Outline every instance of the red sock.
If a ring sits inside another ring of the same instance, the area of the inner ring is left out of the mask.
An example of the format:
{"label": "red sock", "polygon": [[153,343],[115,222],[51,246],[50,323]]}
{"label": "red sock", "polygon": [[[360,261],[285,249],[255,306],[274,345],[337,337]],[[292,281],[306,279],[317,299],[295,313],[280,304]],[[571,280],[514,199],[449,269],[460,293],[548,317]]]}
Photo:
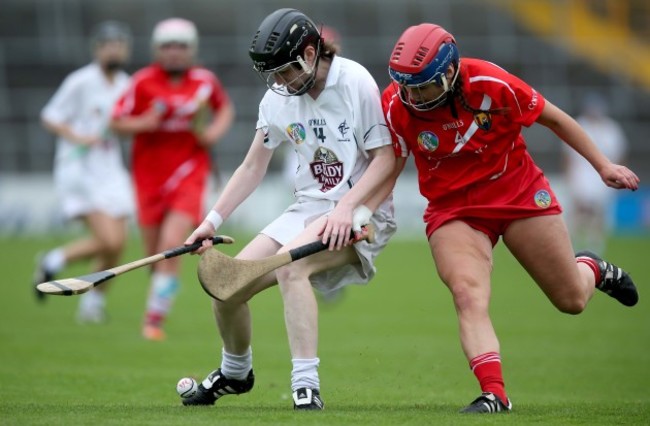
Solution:
{"label": "red sock", "polygon": [[161,314],[157,312],[147,312],[145,318],[145,322],[148,326],[149,325],[157,327],[160,327],[165,317]]}
{"label": "red sock", "polygon": [[601,279],[600,269],[597,263],[594,259],[587,257],[577,257],[576,260],[577,263],[581,263],[585,264],[591,268],[594,274],[595,278],[595,285],[599,285],[597,284],[600,283]]}
{"label": "red sock", "polygon": [[470,361],[470,367],[477,378],[483,392],[490,392],[499,397],[504,404],[508,404],[502,372],[500,355],[496,352],[489,352],[477,356]]}

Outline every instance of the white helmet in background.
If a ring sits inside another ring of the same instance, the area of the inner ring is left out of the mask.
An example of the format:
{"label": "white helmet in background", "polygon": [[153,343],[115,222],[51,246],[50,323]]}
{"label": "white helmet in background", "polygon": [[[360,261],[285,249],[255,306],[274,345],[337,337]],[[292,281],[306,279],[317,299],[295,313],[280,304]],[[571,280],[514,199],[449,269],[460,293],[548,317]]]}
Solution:
{"label": "white helmet in background", "polygon": [[186,44],[195,51],[198,46],[198,33],[195,24],[188,20],[180,18],[170,18],[160,22],[155,26],[152,37],[152,44],[154,48],[156,48],[164,44],[173,42]]}

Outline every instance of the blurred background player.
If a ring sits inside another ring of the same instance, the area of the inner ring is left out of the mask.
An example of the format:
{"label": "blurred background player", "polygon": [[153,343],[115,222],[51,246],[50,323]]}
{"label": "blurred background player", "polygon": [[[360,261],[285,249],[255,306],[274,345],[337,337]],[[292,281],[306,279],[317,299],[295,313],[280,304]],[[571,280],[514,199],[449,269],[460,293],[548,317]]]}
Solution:
{"label": "blurred background player", "polygon": [[[182,244],[190,230],[200,222],[203,216],[204,198],[211,166],[209,151],[228,131],[234,119],[234,108],[226,92],[217,78],[212,72],[195,64],[198,46],[198,32],[193,22],[179,18],[171,18],[160,22],[155,26],[152,37],[154,63],[136,73],[129,88],[114,109],[112,126],[117,132],[133,135],[132,170],[136,193],[138,220],[147,256]],[[161,340],[166,338],[161,325],[169,312],[178,287],[179,257],[156,263],[153,268],[142,333],[146,339]]]}
{"label": "blurred background player", "polygon": [[[206,377],[193,397],[183,399],[183,405],[212,405],[222,395],[246,393],[252,389],[254,382],[251,342],[252,326],[248,300],[257,293],[277,283],[284,303],[285,322],[292,360],[291,385],[294,408],[301,410],[321,410],[324,406],[320,391],[318,347],[318,307],[313,288],[326,293],[351,283],[367,283],[375,274],[374,260],[395,232],[392,197],[370,200],[371,196],[391,174],[395,161],[382,112],[378,87],[369,72],[356,62],[336,56],[336,46],[323,41],[314,22],[296,9],[279,9],[265,18],[255,34],[249,53],[255,69],[268,88],[260,104],[255,136],[244,160],[235,172],[205,220],[187,239],[186,244],[214,235],[222,223],[262,182],[276,148],[287,142],[296,150],[299,164],[295,181],[295,202],[260,232],[236,257],[242,259],[260,259],[320,239],[324,242],[330,241],[330,249],[285,266],[258,279],[249,293],[227,302],[213,301],[213,310],[223,344],[221,366]],[[377,230],[375,242],[350,245],[350,233],[371,221]],[[200,252],[210,245],[207,240]]]}
{"label": "blurred background player", "polygon": [[[129,77],[122,69],[130,54],[131,34],[129,28],[121,22],[107,21],[98,25],[92,34],[92,48],[94,61],[69,75],[41,112],[43,126],[58,137],[54,166],[54,178],[55,186],[65,218],[80,218],[90,233],[89,237],[83,238],[49,251],[40,260],[34,279],[35,284],[51,280],[66,264],[79,260],[94,259],[97,272],[114,266],[118,263],[126,238],[126,220],[133,210],[133,202],[128,173],[124,167],[119,140],[108,128],[113,105],[128,85]],[[81,322],[101,322],[105,320],[105,292],[108,286],[102,285],[81,296],[77,317]]]}
{"label": "blurred background player", "polygon": [[396,42],[389,61],[389,72],[392,82],[384,91],[382,101],[398,159],[397,172],[402,170],[409,155],[413,153],[421,192],[428,202],[424,217],[429,245],[439,276],[451,292],[458,317],[461,346],[483,393],[463,409],[463,413],[493,413],[510,411],[512,405],[506,393],[501,366],[500,346],[489,313],[494,247],[500,238],[557,309],[570,314],[581,314],[597,288],[628,307],[638,302],[637,288],[626,272],[591,252],[574,253],[558,202],[547,180],[528,152],[521,132],[522,128],[537,123],[553,131],[560,139],[587,159],[601,177],[600,184],[619,189],[638,189],[639,180],[635,173],[623,166],[611,162],[573,119],[520,79],[492,63],[479,59],[460,57],[454,36],[438,25],[425,23],[407,28]]}
{"label": "blurred background player", "polygon": [[[578,250],[589,248],[600,253],[605,252],[608,230],[608,215],[611,211],[616,195],[616,191],[602,184],[601,178],[591,165],[576,151],[563,144],[564,162],[564,175],[570,203],[568,224],[571,232],[574,248]],[[603,154],[615,163],[622,163],[626,154],[628,143],[622,128],[615,120],[608,116],[608,106],[604,97],[595,92],[590,92],[583,100],[581,111],[576,120]]]}

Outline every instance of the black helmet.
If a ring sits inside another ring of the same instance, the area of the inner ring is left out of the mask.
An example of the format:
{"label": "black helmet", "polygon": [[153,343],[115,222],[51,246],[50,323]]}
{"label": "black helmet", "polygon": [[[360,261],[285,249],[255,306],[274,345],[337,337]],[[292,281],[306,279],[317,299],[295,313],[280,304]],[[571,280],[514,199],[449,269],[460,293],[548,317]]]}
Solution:
{"label": "black helmet", "polygon": [[[289,94],[293,95],[299,95],[306,92],[312,86],[315,79],[315,72],[317,64],[312,68],[305,64],[301,56],[307,46],[311,45],[315,47],[318,57],[322,41],[320,34],[313,21],[303,13],[295,9],[285,8],[276,11],[266,17],[260,25],[254,36],[249,50],[249,54],[254,64],[254,68],[271,89],[280,92],[274,89],[271,76],[273,72],[291,63],[303,68],[306,74],[311,74],[307,87]],[[269,74],[265,79],[264,74]]]}
{"label": "black helmet", "polygon": [[92,38],[93,45],[109,41],[123,41],[130,44],[132,39],[131,31],[127,25],[121,22],[120,21],[109,21],[105,21],[98,24],[93,30],[91,40]]}
{"label": "black helmet", "polygon": [[249,54],[254,63],[255,69],[259,71],[269,71],[296,60],[310,43],[318,49],[320,45],[321,37],[313,21],[301,12],[294,9],[284,8],[274,12],[265,18],[254,35],[250,49]]}

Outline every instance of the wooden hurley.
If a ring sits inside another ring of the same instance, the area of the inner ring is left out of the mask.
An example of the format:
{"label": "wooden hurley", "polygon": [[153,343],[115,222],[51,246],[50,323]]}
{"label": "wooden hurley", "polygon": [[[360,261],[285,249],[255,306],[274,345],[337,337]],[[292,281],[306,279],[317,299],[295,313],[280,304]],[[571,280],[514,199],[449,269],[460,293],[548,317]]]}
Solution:
{"label": "wooden hurley", "polygon": [[[41,292],[47,294],[68,296],[85,293],[94,287],[123,273],[173,257],[192,252],[201,247],[203,241],[199,241],[190,245],[177,247],[158,254],[122,265],[106,270],[72,278],[51,281],[39,284],[35,287]],[[234,242],[233,238],[226,236],[216,236],[211,238],[214,244],[230,244]]]}
{"label": "wooden hurley", "polygon": [[[256,260],[243,260],[230,257],[217,250],[209,250],[203,253],[198,266],[198,277],[201,285],[208,295],[220,301],[228,301],[236,295],[246,294],[255,280],[284,265],[322,251],[328,248],[329,244],[318,240],[282,253]],[[364,240],[374,242],[374,228],[370,224],[363,228],[361,235],[354,236],[354,243]]]}

